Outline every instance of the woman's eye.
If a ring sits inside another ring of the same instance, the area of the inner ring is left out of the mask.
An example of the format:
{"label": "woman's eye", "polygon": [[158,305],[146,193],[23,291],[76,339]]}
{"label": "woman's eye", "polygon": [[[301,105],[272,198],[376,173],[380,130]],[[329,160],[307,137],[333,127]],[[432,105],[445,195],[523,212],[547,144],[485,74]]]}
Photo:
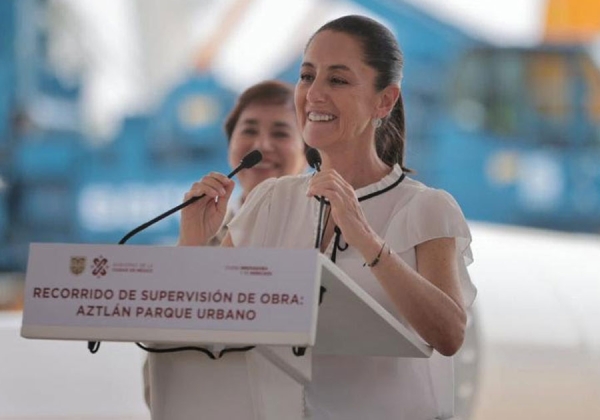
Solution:
{"label": "woman's eye", "polygon": [[332,84],[347,84],[347,81],[341,78],[337,77],[333,77],[330,79]]}
{"label": "woman's eye", "polygon": [[245,128],[247,129],[242,130],[242,134],[249,136],[255,135],[259,133],[258,132],[256,129],[249,128]]}
{"label": "woman's eye", "polygon": [[285,139],[290,137],[289,133],[281,131],[282,132],[274,132],[270,135],[272,135],[272,137],[279,139]]}
{"label": "woman's eye", "polygon": [[304,73],[300,75],[300,80],[305,82],[309,82],[313,80],[315,78],[310,74]]}

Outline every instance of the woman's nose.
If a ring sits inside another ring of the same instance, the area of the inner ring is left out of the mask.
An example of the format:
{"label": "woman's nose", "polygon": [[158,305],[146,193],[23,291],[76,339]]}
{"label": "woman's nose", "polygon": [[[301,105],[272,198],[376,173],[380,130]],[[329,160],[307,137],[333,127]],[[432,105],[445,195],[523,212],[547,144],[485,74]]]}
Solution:
{"label": "woman's nose", "polygon": [[255,147],[259,150],[265,152],[263,151],[268,151],[273,150],[274,147],[273,142],[271,138],[268,134],[269,133],[263,133],[257,137],[255,143]]}
{"label": "woman's nose", "polygon": [[316,79],[308,88],[306,95],[307,100],[312,103],[316,103],[324,101],[326,96],[321,82],[320,84]]}

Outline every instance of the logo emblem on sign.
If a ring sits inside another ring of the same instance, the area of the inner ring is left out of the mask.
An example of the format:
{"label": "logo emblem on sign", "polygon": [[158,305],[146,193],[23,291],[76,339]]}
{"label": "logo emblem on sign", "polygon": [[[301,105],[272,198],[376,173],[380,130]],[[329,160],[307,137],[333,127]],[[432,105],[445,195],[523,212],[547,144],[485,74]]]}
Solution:
{"label": "logo emblem on sign", "polygon": [[98,257],[93,259],[92,270],[92,274],[98,278],[99,278],[106,275],[107,274],[108,266],[108,261],[105,257],[101,256]]}
{"label": "logo emblem on sign", "polygon": [[79,275],[81,274],[85,271],[86,261],[86,257],[80,256],[71,256],[70,263],[70,272],[75,275]]}

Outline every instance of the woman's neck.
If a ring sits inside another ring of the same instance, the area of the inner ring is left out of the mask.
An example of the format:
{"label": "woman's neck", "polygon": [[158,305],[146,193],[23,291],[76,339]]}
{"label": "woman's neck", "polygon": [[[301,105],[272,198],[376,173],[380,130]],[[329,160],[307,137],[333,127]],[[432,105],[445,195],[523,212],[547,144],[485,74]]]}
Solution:
{"label": "woman's neck", "polygon": [[347,150],[334,153],[329,153],[322,151],[323,168],[331,168],[337,171],[355,190],[377,182],[390,173],[391,168],[382,161],[377,155],[375,149],[365,153],[359,153],[355,151]]}

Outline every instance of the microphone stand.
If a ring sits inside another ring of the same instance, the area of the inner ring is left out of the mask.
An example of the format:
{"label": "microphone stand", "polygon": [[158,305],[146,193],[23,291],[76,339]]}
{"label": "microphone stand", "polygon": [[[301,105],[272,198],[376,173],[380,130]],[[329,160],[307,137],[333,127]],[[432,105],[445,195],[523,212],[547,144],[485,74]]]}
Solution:
{"label": "microphone stand", "polygon": [[[315,248],[320,250],[323,235],[321,231],[322,229],[324,206],[324,197],[320,196],[318,199],[320,204],[319,208],[319,212],[317,226],[317,234],[315,240]],[[309,165],[318,172],[320,172],[321,162],[322,162],[321,157],[317,149],[309,148],[306,152],[306,158]]]}
{"label": "microphone stand", "polygon": [[[323,222],[324,209],[325,201],[325,197],[321,196],[319,198],[319,212],[317,224],[317,229],[315,241],[315,248],[320,251],[322,240],[325,232],[321,232],[324,227],[322,226]],[[320,173],[321,159],[319,152],[313,148],[309,148],[306,154],[307,160],[310,166]],[[306,352],[306,347],[293,347],[292,351],[295,356],[304,356]],[[319,305],[321,302],[326,289],[322,286],[320,286]]]}
{"label": "microphone stand", "polygon": [[[197,201],[203,198],[207,194],[201,194],[200,196],[196,196],[191,198],[167,211],[163,213],[151,220],[137,227],[129,232],[120,240],[118,244],[124,244],[133,236],[151,226],[161,220],[180,210]],[[230,179],[241,170],[246,167],[241,164],[237,167],[229,174],[226,176]]]}
{"label": "microphone stand", "polygon": [[317,228],[317,235],[315,243],[315,248],[319,250],[320,250],[324,233],[322,230],[323,229],[322,224],[324,213],[324,208],[325,200],[323,196],[322,196],[320,197],[319,198],[319,212]]}
{"label": "microphone stand", "polygon": [[[149,221],[135,228],[126,234],[117,244],[121,245],[125,244],[131,237],[178,211],[201,199],[207,195],[205,194],[200,194],[202,195],[193,197],[163,213]],[[262,159],[262,155],[258,150],[254,150],[243,157],[239,165],[231,172],[226,176],[230,179],[243,169],[250,168],[258,163]],[[93,355],[100,349],[100,341],[88,341],[88,349]]]}

